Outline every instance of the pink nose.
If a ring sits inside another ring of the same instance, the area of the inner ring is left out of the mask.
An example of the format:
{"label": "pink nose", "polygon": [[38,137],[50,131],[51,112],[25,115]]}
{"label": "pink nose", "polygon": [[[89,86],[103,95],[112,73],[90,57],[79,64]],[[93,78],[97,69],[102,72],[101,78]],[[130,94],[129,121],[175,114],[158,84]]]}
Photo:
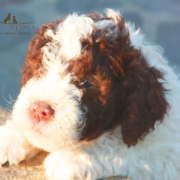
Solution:
{"label": "pink nose", "polygon": [[53,115],[54,115],[54,111],[51,107],[50,105],[49,105],[44,102],[35,102],[31,105],[30,110],[30,116],[34,118],[35,120],[40,121],[46,121],[50,120]]}

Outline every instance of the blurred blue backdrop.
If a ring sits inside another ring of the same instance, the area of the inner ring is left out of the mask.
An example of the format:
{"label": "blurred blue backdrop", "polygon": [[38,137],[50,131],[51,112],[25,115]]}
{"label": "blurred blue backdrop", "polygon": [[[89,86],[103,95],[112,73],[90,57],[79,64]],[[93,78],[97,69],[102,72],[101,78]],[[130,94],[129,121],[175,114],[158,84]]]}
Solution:
{"label": "blurred blue backdrop", "polygon": [[8,102],[16,99],[20,90],[20,80],[21,76],[20,71],[23,67],[23,62],[25,58],[29,43],[31,40],[34,33],[42,24],[53,21],[66,16],[70,13],[76,12],[81,14],[82,13],[88,14],[96,12],[102,13],[105,8],[112,8],[120,11],[125,18],[126,21],[130,21],[136,23],[136,28],[140,27],[143,34],[145,34],[146,38],[154,44],[160,45],[164,50],[167,58],[172,66],[176,65],[176,71],[180,71],[180,54],[179,56],[180,48],[180,0],[152,0],[150,1],[138,0],[69,0],[0,0],[0,22],[3,22],[9,12],[12,17],[16,15],[16,20],[20,23],[34,22],[34,29],[15,30],[12,32],[22,32],[25,34],[7,34],[8,30],[8,26],[0,23],[0,106],[7,108],[9,107]]}

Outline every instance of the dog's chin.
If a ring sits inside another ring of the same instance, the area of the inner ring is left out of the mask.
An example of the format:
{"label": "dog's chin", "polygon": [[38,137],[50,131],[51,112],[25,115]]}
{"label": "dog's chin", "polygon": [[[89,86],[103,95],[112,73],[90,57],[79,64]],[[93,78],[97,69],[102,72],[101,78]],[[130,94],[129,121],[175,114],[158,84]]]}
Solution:
{"label": "dog's chin", "polygon": [[44,150],[50,152],[61,151],[59,150],[66,149],[64,150],[70,149],[70,150],[78,147],[82,145],[84,143],[77,140],[79,140],[77,132],[72,132],[72,135],[68,134],[68,132],[65,133],[63,128],[58,127],[58,125],[54,125],[54,129],[50,124],[44,124],[40,122],[38,123],[34,123],[34,118],[33,120],[27,116],[22,116],[24,117],[18,116],[20,117],[13,121],[14,126],[20,131],[24,133],[28,141],[36,147]]}
{"label": "dog's chin", "polygon": [[66,140],[65,138],[49,136],[42,132],[37,130],[36,131],[32,130],[34,131],[25,131],[25,134],[29,142],[31,143],[36,147],[40,149],[42,149],[49,152],[54,152],[62,150],[71,150],[81,146],[83,143],[84,142],[75,141],[71,141],[67,136]]}

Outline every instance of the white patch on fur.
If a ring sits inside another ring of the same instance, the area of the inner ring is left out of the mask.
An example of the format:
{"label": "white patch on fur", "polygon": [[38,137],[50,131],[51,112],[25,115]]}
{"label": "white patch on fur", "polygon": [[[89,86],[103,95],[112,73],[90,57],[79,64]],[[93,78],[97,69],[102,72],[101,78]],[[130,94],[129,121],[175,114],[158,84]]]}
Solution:
{"label": "white patch on fur", "polygon": [[83,180],[83,179],[90,180],[95,180],[97,176],[95,168],[95,166],[90,162],[92,159],[90,160],[86,159],[86,161],[83,161],[79,155],[84,156],[89,158],[93,158],[89,156],[87,156],[87,152],[82,149],[78,149],[75,151],[63,151],[55,152],[50,154],[45,161],[44,165],[46,169],[46,175],[48,178],[48,179],[67,180],[72,180],[76,179]]}
{"label": "white patch on fur", "polygon": [[[93,24],[95,25],[97,30],[101,30],[101,29],[104,30],[105,36],[105,37],[109,39],[109,37],[112,42],[115,38],[116,40],[117,34],[117,24],[112,20],[103,20],[99,21]],[[97,37],[100,38],[104,37],[103,36],[102,32],[100,31],[100,32]]]}
{"label": "white patch on fur", "polygon": [[[120,21],[121,23],[121,15],[118,11],[114,11],[111,9],[106,9],[105,13],[107,18],[112,18],[108,20],[106,19],[102,20],[95,23],[93,24],[96,26],[97,30],[102,30],[100,29],[104,30],[105,36],[107,39],[112,41],[116,39],[118,35],[118,30],[119,32],[117,25]],[[98,37],[103,37],[103,36],[102,32],[100,36],[98,33]],[[120,33],[126,33],[126,31],[122,32]]]}
{"label": "white patch on fur", "polygon": [[[117,19],[114,19],[116,17],[112,16],[114,17],[111,16],[112,11],[109,9],[107,9],[106,12],[107,17],[109,17],[114,18],[112,19],[114,20],[109,20],[105,19],[94,23],[94,26],[95,24],[97,30],[102,30],[100,29],[104,30],[105,36],[107,38],[113,41],[115,38],[116,40],[117,34],[117,29],[118,31],[117,24]],[[102,32],[100,35],[97,36],[100,38],[104,37],[103,36]]]}
{"label": "white patch on fur", "polygon": [[29,143],[23,133],[23,132],[20,131],[16,129],[12,122],[13,121],[7,121],[5,125],[1,127],[0,128],[0,166],[6,162],[7,161],[8,161],[10,165],[16,164],[16,165],[21,161],[27,159],[28,159],[34,156],[40,151],[39,149],[34,147],[33,145]]}
{"label": "white patch on fur", "polygon": [[46,44],[42,49],[44,53],[45,56],[51,61],[58,61],[63,59],[67,61],[68,60],[74,59],[80,56],[81,54],[81,50],[82,46],[80,40],[85,39],[86,39],[92,34],[93,30],[93,21],[91,18],[87,17],[84,15],[79,16],[76,14],[72,14],[74,15],[69,15],[64,21],[60,23],[56,29],[56,30],[55,34],[51,29],[48,29],[44,36],[50,37],[54,40],[53,41]]}
{"label": "white patch on fur", "polygon": [[[82,94],[80,90],[76,88],[74,84],[71,84],[72,76],[71,74],[64,75],[64,70],[66,67],[59,62],[54,63],[48,63],[49,67],[46,66],[47,72],[42,78],[36,79],[35,78],[28,81],[25,87],[23,87],[16,103],[15,104],[13,112],[13,120],[20,130],[21,129],[25,133],[29,141],[35,146],[46,150],[47,151],[57,151],[63,148],[73,148],[81,143],[76,142],[79,138],[79,133],[76,127],[79,124],[84,123],[84,118],[83,113],[80,108],[80,102]],[[28,114],[31,104],[36,101],[43,101],[49,103],[55,112],[54,116],[51,121],[45,122],[33,123]]]}
{"label": "white patch on fur", "polygon": [[118,21],[119,22],[121,14],[120,15],[119,11],[115,11],[111,9],[106,9],[106,15],[107,17],[111,17],[117,25]]}

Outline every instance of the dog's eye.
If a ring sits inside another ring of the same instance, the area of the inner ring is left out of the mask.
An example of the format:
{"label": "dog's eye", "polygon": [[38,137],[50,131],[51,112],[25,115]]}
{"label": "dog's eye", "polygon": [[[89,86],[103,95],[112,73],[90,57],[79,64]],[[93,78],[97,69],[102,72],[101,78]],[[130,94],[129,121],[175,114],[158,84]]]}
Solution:
{"label": "dog's eye", "polygon": [[85,79],[82,79],[81,82],[81,86],[85,87],[86,88],[91,87],[93,85]]}

